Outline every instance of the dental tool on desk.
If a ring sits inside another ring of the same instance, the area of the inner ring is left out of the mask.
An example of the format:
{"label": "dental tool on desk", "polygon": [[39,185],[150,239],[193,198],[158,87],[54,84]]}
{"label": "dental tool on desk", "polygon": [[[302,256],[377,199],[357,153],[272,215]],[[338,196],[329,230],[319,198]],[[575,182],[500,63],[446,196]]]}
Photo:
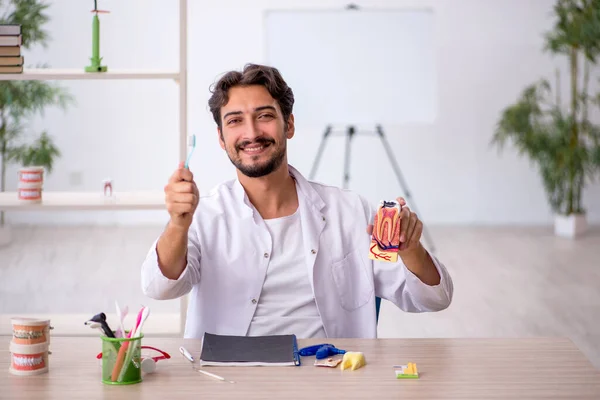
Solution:
{"label": "dental tool on desk", "polygon": [[236,382],[232,381],[231,381],[224,378],[218,375],[197,368],[193,365],[194,359],[192,355],[183,347],[180,347],[179,350],[181,353],[192,365],[193,370],[213,378],[226,382],[234,384]]}
{"label": "dental tool on desk", "polygon": [[93,329],[96,329],[100,331],[102,335],[104,335],[104,331],[100,323],[91,321],[87,321],[83,324]]}
{"label": "dental tool on desk", "polygon": [[95,315],[89,320],[88,321],[99,323],[106,336],[113,338],[115,338],[114,334],[108,325],[106,321],[106,316],[103,312]]}
{"label": "dental tool on desk", "polygon": [[193,356],[183,347],[180,347],[179,350],[183,356],[187,359],[192,363],[194,362]]}

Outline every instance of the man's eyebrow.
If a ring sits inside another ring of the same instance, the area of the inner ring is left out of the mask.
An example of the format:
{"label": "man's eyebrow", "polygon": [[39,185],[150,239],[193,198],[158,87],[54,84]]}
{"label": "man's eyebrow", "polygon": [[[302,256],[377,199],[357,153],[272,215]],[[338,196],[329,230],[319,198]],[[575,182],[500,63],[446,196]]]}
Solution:
{"label": "man's eyebrow", "polygon": [[231,115],[238,115],[243,113],[240,111],[232,111],[227,113],[223,116],[223,120],[224,119]]}
{"label": "man's eyebrow", "polygon": [[[276,112],[276,108],[273,106],[269,105],[265,105],[265,106],[256,107],[253,112],[257,112],[265,110],[271,110],[275,112]],[[223,116],[223,120],[224,119],[231,115],[241,115],[242,113],[242,111],[232,111],[227,113]]]}
{"label": "man's eyebrow", "polygon": [[276,111],[275,107],[270,105],[265,105],[267,106],[261,106],[254,109],[255,113],[256,112],[268,109],[276,112]]}

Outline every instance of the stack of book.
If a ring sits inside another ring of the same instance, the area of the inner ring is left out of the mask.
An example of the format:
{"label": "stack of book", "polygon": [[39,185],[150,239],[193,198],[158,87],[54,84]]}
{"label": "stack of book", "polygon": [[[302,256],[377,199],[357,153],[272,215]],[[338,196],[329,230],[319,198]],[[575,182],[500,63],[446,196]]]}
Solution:
{"label": "stack of book", "polygon": [[22,36],[21,31],[21,25],[4,24],[0,24],[0,74],[7,73],[22,73],[24,61],[21,51]]}

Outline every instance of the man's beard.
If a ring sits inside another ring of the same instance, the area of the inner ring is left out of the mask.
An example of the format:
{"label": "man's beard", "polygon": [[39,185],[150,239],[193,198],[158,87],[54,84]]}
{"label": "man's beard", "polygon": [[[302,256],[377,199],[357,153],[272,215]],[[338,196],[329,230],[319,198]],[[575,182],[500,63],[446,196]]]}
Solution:
{"label": "man's beard", "polygon": [[[285,157],[286,144],[285,143],[278,149],[275,152],[270,159],[263,163],[248,165],[243,164],[240,157],[232,157],[231,155],[232,151],[227,151],[227,155],[234,166],[243,174],[248,177],[255,178],[266,176],[280,167]],[[234,151],[236,155],[243,151],[242,148],[252,144],[261,144],[266,145],[267,143],[271,147],[275,146],[275,140],[263,138],[259,138],[252,142],[247,141],[237,144]]]}

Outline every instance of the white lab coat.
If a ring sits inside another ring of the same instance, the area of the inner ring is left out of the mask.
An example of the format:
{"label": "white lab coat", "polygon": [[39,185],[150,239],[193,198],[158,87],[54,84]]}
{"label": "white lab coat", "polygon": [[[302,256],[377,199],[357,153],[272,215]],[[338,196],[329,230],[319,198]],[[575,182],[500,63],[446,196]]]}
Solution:
{"label": "white lab coat", "polygon": [[[369,204],[358,194],[338,188],[308,181],[291,165],[290,172],[296,179],[307,269],[316,302],[327,336],[331,338],[373,338],[377,335],[375,305],[375,295],[389,300],[402,310],[409,312],[439,311],[448,307],[453,297],[453,283],[445,267],[433,256],[434,262],[441,277],[440,285],[430,286],[421,281],[405,267],[400,258],[397,263],[374,261],[368,258],[370,238],[366,231],[367,224],[372,223],[376,207]],[[157,263],[155,241],[141,267],[142,288],[145,295],[155,299],[173,299],[190,293],[184,338],[199,338],[206,332],[227,335],[246,335],[255,311],[267,270],[272,246],[272,239],[261,216],[250,203],[238,179],[221,184],[201,198],[189,230],[188,257],[186,269],[176,281],[163,276]]]}

